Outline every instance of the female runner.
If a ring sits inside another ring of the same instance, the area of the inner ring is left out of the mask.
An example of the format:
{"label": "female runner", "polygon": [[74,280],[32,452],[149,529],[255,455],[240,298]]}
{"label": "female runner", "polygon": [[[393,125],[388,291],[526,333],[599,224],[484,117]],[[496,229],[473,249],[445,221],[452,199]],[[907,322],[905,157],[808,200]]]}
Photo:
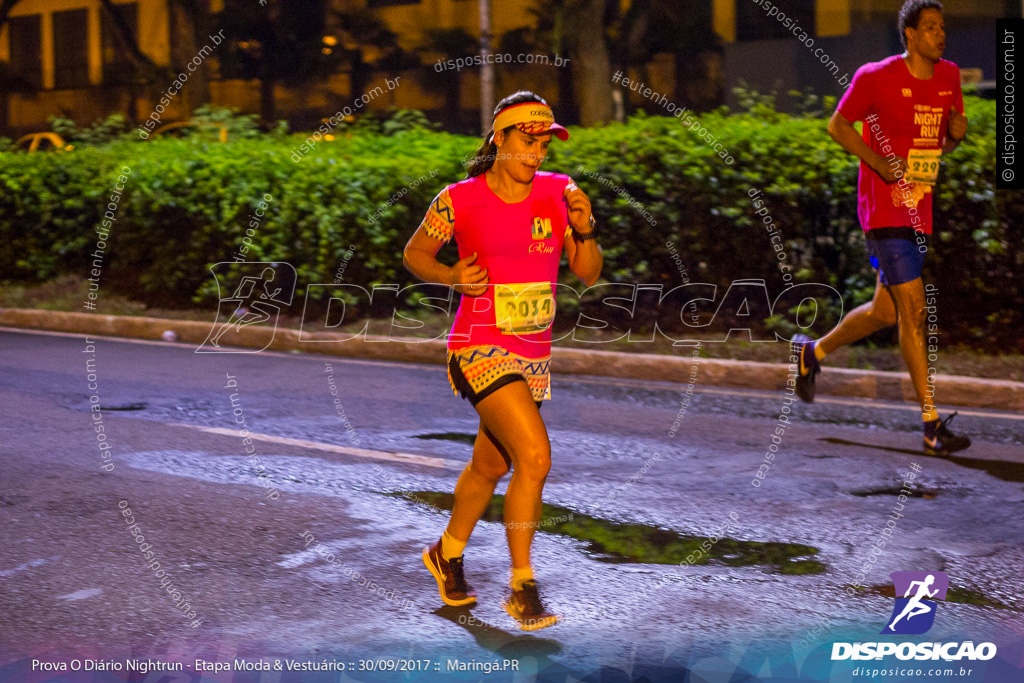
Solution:
{"label": "female runner", "polygon": [[[520,91],[502,100],[495,109],[492,128],[469,165],[467,179],[448,186],[437,195],[404,251],[404,266],[420,280],[453,286],[462,296],[448,341],[448,374],[453,391],[469,400],[481,418],[472,457],[456,484],[452,515],[441,539],[423,550],[423,561],[437,581],[442,601],[453,606],[473,604],[477,596],[464,578],[463,551],[496,486],[511,467],[513,473],[505,497],[504,518],[511,559],[510,591],[503,607],[528,631],[553,625],[559,617],[544,608],[530,562],[531,542],[540,520],[542,491],[550,465],[550,443],[539,409],[542,401],[550,398],[550,328],[555,312],[554,290],[561,254],[565,253],[571,270],[589,287],[599,277],[603,259],[597,244],[589,199],[568,176],[538,171],[553,135],[564,141],[569,138],[568,130],[556,123],[548,103],[531,92]],[[454,267],[439,263],[435,254],[454,236],[460,256]]]}

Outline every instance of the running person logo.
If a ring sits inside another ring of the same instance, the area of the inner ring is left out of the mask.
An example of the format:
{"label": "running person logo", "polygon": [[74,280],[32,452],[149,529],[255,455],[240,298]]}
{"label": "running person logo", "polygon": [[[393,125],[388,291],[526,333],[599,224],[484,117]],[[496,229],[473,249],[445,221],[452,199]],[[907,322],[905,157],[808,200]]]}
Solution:
{"label": "running person logo", "polygon": [[917,635],[926,633],[934,623],[937,600],[945,600],[948,587],[948,576],[940,571],[925,572],[905,571],[891,573],[895,591],[895,605],[886,627],[879,633],[886,634]]}
{"label": "running person logo", "polygon": [[[268,348],[273,341],[281,309],[291,305],[296,283],[296,270],[288,263],[250,262],[219,262],[211,267],[217,286],[219,299],[217,317],[206,340],[196,349],[196,353],[256,353]],[[262,348],[236,348],[243,345],[238,336],[242,328],[257,324],[271,327]]]}

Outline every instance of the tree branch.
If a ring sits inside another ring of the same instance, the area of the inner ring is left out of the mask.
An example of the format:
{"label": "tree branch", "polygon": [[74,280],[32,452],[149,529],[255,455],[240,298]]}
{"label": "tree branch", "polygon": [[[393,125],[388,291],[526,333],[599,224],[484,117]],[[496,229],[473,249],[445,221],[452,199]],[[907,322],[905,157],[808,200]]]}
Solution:
{"label": "tree branch", "polygon": [[7,22],[11,11],[20,0],[2,0],[0,3],[0,28]]}
{"label": "tree branch", "polygon": [[142,52],[138,44],[134,33],[122,14],[110,0],[100,0],[103,9],[108,12],[113,22],[114,27],[120,37],[128,48],[134,61],[136,66],[143,65],[155,69],[156,65],[146,54]]}

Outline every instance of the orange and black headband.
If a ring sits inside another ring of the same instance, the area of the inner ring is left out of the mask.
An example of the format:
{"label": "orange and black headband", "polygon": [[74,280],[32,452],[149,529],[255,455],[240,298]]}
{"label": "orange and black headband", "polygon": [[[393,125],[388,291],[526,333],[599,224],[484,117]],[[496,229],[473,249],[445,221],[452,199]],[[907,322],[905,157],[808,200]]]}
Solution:
{"label": "orange and black headband", "polygon": [[490,140],[496,131],[505,129],[510,126],[514,126],[522,132],[529,135],[539,135],[551,133],[563,141],[569,139],[569,133],[566,128],[555,122],[552,110],[549,106],[539,102],[526,102],[507,107],[499,112],[493,119]]}

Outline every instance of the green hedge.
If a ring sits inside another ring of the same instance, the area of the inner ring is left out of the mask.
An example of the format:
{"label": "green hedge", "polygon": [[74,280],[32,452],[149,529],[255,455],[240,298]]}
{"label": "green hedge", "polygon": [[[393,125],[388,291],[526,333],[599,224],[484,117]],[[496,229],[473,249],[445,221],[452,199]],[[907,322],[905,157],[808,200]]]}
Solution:
{"label": "green hedge", "polygon": [[[300,135],[234,139],[224,145],[205,136],[80,147],[65,153],[0,153],[0,232],[7,247],[0,254],[4,280],[41,281],[66,273],[87,275],[108,195],[122,167],[131,168],[105,254],[102,284],[154,304],[185,306],[214,297],[208,265],[234,258],[254,212],[266,193],[273,197],[254,235],[249,260],[287,261],[297,268],[299,302],[308,283],[330,283],[350,244],[357,248],[345,267],[345,283],[413,282],[401,266],[401,249],[439,188],[464,176],[464,162],[479,140],[413,127],[390,134],[356,129],[340,132],[336,141],[322,141],[297,164],[291,154],[306,139]],[[626,123],[573,131],[569,143],[554,142],[545,169],[572,174],[592,199],[606,256],[605,277],[612,281],[681,284],[667,241],[674,243],[692,281],[725,285],[740,279],[765,279],[773,297],[785,287],[769,238],[747,192],[756,187],[785,243],[786,263],[794,267],[795,282],[825,282],[842,292],[847,304],[860,303],[873,285],[856,216],[856,162],[827,137],[824,119],[783,115],[762,104],[741,115],[721,111],[701,116],[700,123],[731,155],[735,163],[725,165],[713,148],[674,118],[637,116]],[[1021,347],[1016,331],[1024,309],[1024,284],[1021,280],[1024,196],[994,190],[994,103],[968,97],[969,140],[944,161],[936,198],[936,232],[927,275],[941,291],[940,314],[950,340]]]}
{"label": "green hedge", "polygon": [[[148,302],[182,306],[211,294],[208,264],[233,260],[265,194],[272,197],[245,257],[249,260],[286,261],[297,267],[299,284],[331,282],[342,255],[353,244],[359,247],[344,273],[346,282],[407,281],[401,262],[400,249],[444,178],[455,178],[462,170],[461,156],[469,140],[420,130],[393,136],[341,136],[333,142],[320,142],[314,152],[297,164],[289,157],[303,140],[296,136],[280,139],[235,141],[225,144],[199,137],[138,143],[123,141],[100,147],[85,147],[61,154],[3,154],[0,172],[0,232],[9,248],[0,253],[4,277],[13,280],[45,280],[63,273],[86,274],[111,190],[124,166],[131,169],[105,253],[103,281]],[[371,226],[368,219],[393,196],[426,175],[427,179],[410,189]]]}

